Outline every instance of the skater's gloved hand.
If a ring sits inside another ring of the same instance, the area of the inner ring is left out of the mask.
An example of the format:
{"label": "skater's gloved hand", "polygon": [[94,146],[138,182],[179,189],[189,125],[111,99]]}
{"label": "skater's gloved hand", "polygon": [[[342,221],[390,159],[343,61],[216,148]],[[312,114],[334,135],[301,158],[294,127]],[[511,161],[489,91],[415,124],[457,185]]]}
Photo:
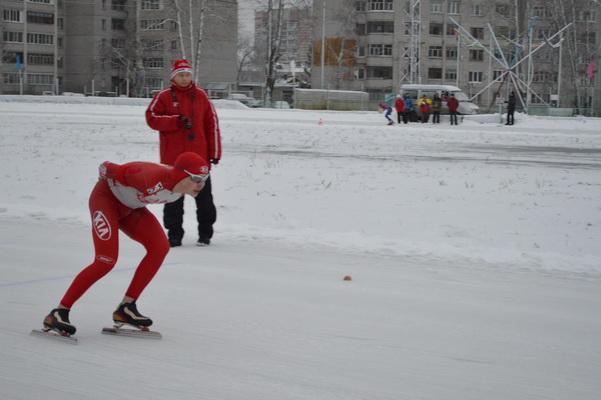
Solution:
{"label": "skater's gloved hand", "polygon": [[220,160],[218,159],[210,159],[210,163],[215,164],[213,165],[217,165],[218,164]]}
{"label": "skater's gloved hand", "polygon": [[191,120],[188,117],[181,115],[179,116],[178,117],[178,126],[186,129],[190,129],[192,128],[192,124]]}

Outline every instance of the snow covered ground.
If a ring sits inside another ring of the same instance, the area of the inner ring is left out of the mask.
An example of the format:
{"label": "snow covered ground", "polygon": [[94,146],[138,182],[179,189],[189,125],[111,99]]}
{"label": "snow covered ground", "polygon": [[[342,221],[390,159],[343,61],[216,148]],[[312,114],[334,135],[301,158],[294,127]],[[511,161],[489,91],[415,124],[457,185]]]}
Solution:
{"label": "snow covered ground", "polygon": [[[416,124],[387,127],[381,114],[248,109],[218,103],[224,146],[223,160],[212,173],[219,218],[214,243],[208,248],[194,248],[195,235],[185,236],[184,247],[171,251],[161,272],[139,301],[141,311],[151,316],[164,337],[160,342],[101,336],[143,250],[124,237],[117,268],[88,292],[72,311],[72,320],[78,327],[79,346],[71,346],[26,335],[54,306],[75,274],[91,260],[87,201],[100,161],[158,160],[158,138],[144,123],[144,102],[111,104],[82,99],[61,104],[42,97],[20,102],[0,95],[0,185],[0,310],[5,320],[0,329],[0,399],[140,399],[598,399],[601,392],[601,188],[601,120],[519,117],[514,127],[499,125],[497,116],[473,116],[457,127]],[[186,229],[194,233],[192,201],[187,201]]]}

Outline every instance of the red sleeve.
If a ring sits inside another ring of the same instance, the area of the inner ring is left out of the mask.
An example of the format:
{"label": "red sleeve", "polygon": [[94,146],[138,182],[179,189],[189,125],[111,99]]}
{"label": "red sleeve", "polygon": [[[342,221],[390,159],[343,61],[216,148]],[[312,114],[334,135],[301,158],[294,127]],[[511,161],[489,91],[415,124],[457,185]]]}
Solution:
{"label": "red sleeve", "polygon": [[148,188],[153,187],[156,183],[162,181],[165,185],[167,182],[168,170],[165,166],[158,164],[146,162],[131,162],[121,166],[123,179],[122,183],[128,186],[133,187],[144,194]]}
{"label": "red sleeve", "polygon": [[179,129],[178,124],[178,115],[173,115],[167,114],[166,109],[165,98],[169,98],[169,92],[168,91],[162,91],[156,94],[148,107],[146,111],[146,120],[149,127],[162,132],[169,131],[175,131]]}
{"label": "red sleeve", "polygon": [[218,116],[212,103],[204,91],[200,90],[203,97],[203,107],[207,110],[204,114],[203,126],[207,141],[209,159],[216,160],[221,160],[221,140]]}

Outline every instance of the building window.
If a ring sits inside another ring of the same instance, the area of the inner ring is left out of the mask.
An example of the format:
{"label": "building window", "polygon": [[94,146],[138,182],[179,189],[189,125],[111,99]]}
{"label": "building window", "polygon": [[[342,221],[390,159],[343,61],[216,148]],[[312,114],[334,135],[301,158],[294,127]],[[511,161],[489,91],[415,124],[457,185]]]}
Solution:
{"label": "building window", "polygon": [[457,36],[459,31],[456,25],[449,23],[447,26],[446,35],[449,36]]}
{"label": "building window", "polygon": [[18,32],[4,31],[3,34],[3,41],[5,42],[9,42],[22,43],[23,41],[23,32]]}
{"label": "building window", "polygon": [[501,77],[501,75],[505,72],[502,70],[494,70],[493,73],[493,80],[496,80]]}
{"label": "building window", "polygon": [[52,0],[28,0],[29,2],[38,3],[50,4],[54,4]]}
{"label": "building window", "polygon": [[64,38],[60,37],[57,40],[57,44],[58,48],[63,48],[63,39]]}
{"label": "building window", "polygon": [[159,39],[155,39],[151,40],[147,39],[143,39],[142,41],[142,45],[144,49],[144,50],[151,51],[163,50],[164,48],[164,44],[163,40]]}
{"label": "building window", "polygon": [[104,31],[106,31],[106,19],[102,19],[101,22],[101,29]]}
{"label": "building window", "polygon": [[438,36],[442,35],[443,27],[444,26],[440,23],[430,23],[429,28],[429,34],[432,35]]}
{"label": "building window", "polygon": [[114,38],[112,39],[111,40],[111,45],[112,47],[117,49],[121,49],[125,48],[125,39],[121,38]]}
{"label": "building window", "polygon": [[52,85],[53,83],[53,75],[51,74],[27,74],[27,80],[28,84],[37,85]]}
{"label": "building window", "polygon": [[441,1],[432,1],[431,3],[430,12],[433,14],[442,14],[443,12],[443,5]]}
{"label": "building window", "polygon": [[[111,9],[117,11],[124,11],[125,9],[126,4],[126,0],[112,0],[111,5]],[[143,1],[142,6],[144,3]]]}
{"label": "building window", "polygon": [[63,30],[64,28],[64,19],[62,18],[57,18],[57,25],[58,29]]}
{"label": "building window", "polygon": [[142,20],[140,21],[140,25],[141,29],[148,30],[160,30],[164,29],[164,20],[162,19],[151,19],[147,20]]}
{"label": "building window", "polygon": [[171,50],[177,50],[178,46],[177,40],[172,40],[171,43]]}
{"label": "building window", "polygon": [[356,1],[355,4],[355,10],[358,11],[362,12],[366,11],[366,2],[364,1]]}
{"label": "building window", "polygon": [[372,56],[379,56],[383,55],[383,45],[381,44],[370,44],[369,47],[369,55]]}
{"label": "building window", "polygon": [[449,59],[456,59],[457,57],[457,47],[447,47],[446,50],[446,58]]}
{"label": "building window", "polygon": [[392,21],[371,21],[367,23],[367,32],[368,34],[375,33],[394,33],[394,22]]}
{"label": "building window", "polygon": [[590,11],[581,11],[579,14],[579,20],[585,22],[595,22],[596,20],[596,14],[594,10]]}
{"label": "building window", "polygon": [[484,57],[484,50],[480,49],[470,49],[469,52],[469,60],[472,61],[483,61]]}
{"label": "building window", "polygon": [[148,87],[149,90],[158,90],[163,88],[163,79],[159,77],[146,77],[145,80],[145,87]]}
{"label": "building window", "polygon": [[356,78],[360,80],[364,80],[365,78],[365,69],[361,68],[356,71]]}
{"label": "building window", "polygon": [[452,15],[456,15],[460,14],[460,2],[458,1],[449,1],[448,4],[448,14]]}
{"label": "building window", "polygon": [[457,78],[457,73],[455,69],[447,69],[445,72],[445,80],[456,80]]}
{"label": "building window", "polygon": [[355,33],[360,36],[362,36],[366,34],[366,24],[356,24],[355,27]]}
{"label": "building window", "polygon": [[19,58],[19,60],[23,60],[23,52],[5,51],[4,50],[2,57],[2,62],[8,64],[14,64],[17,62],[17,58]]}
{"label": "building window", "polygon": [[54,23],[54,14],[50,13],[38,12],[27,11],[27,22],[30,23],[40,24],[53,25]]}
{"label": "building window", "polygon": [[15,73],[4,73],[3,76],[3,80],[4,84],[13,85],[19,84],[20,80],[19,73],[13,72]]}
{"label": "building window", "polygon": [[143,61],[143,65],[145,68],[154,69],[160,69],[164,68],[164,63],[162,58],[144,58]]}
{"label": "building window", "polygon": [[4,9],[3,12],[3,20],[7,22],[18,22],[18,23],[22,22],[22,18],[21,16],[22,14],[20,10],[8,9]]}
{"label": "building window", "polygon": [[32,33],[28,33],[27,36],[27,42],[31,44],[35,44],[52,45],[54,41],[52,40],[54,39],[53,35],[48,34]]}
{"label": "building window", "polygon": [[442,68],[429,68],[428,71],[428,78],[431,79],[442,79]]}
{"label": "building window", "polygon": [[361,45],[359,46],[357,46],[357,57],[364,57],[365,55],[365,46]]}
{"label": "building window", "polygon": [[478,83],[482,82],[483,78],[483,72],[470,71],[468,74],[468,81],[472,83]]}
{"label": "building window", "polygon": [[161,10],[162,8],[161,0],[142,0],[141,6],[142,10]]}
{"label": "building window", "polygon": [[533,6],[532,10],[533,16],[541,18],[543,18],[545,14],[543,6]]}
{"label": "building window", "polygon": [[428,57],[433,58],[441,58],[442,56],[442,46],[430,46],[428,52]]}
{"label": "building window", "polygon": [[475,4],[473,5],[472,6],[471,15],[474,16],[482,16],[482,6],[479,4]]}
{"label": "building window", "polygon": [[372,11],[388,11],[393,10],[393,0],[370,0],[368,4],[368,9]]}
{"label": "building window", "polygon": [[41,54],[32,53],[28,54],[28,63],[34,65],[54,65],[54,55],[52,54]]}
{"label": "building window", "polygon": [[478,39],[484,39],[484,28],[476,28],[472,27],[470,30],[471,35],[475,38]]}
{"label": "building window", "polygon": [[111,21],[111,28],[113,31],[118,30],[118,31],[125,30],[125,19],[120,19],[112,18]]}
{"label": "building window", "polygon": [[392,79],[392,67],[367,67],[367,78],[370,79]]}

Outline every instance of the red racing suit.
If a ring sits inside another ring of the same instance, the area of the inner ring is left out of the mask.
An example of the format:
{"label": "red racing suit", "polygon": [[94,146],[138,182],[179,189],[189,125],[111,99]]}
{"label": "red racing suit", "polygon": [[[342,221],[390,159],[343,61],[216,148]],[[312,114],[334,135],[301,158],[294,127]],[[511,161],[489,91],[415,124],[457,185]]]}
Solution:
{"label": "red racing suit", "polygon": [[[221,141],[219,125],[217,114],[205,91],[200,88],[193,83],[186,88],[182,88],[173,83],[171,87],[163,90],[155,95],[146,112],[147,123],[152,129],[160,131],[160,160],[162,164],[172,165],[179,154],[189,151],[195,152],[205,159],[214,163],[219,161],[221,157]],[[190,123],[191,127],[186,128],[186,120]]]}
{"label": "red racing suit", "polygon": [[129,287],[126,292],[126,296],[137,299],[161,266],[169,250],[168,240],[160,224],[155,217],[145,206],[149,204],[174,202],[183,195],[171,191],[176,183],[171,176],[172,167],[144,162],[133,162],[121,165],[105,162],[100,167],[100,178],[89,197],[89,206],[92,222],[92,233],[95,251],[94,261],[77,275],[66,292],[60,304],[68,309],[97,281],[109,272],[118,260],[119,230],[144,246],[147,253],[138,266]]}

